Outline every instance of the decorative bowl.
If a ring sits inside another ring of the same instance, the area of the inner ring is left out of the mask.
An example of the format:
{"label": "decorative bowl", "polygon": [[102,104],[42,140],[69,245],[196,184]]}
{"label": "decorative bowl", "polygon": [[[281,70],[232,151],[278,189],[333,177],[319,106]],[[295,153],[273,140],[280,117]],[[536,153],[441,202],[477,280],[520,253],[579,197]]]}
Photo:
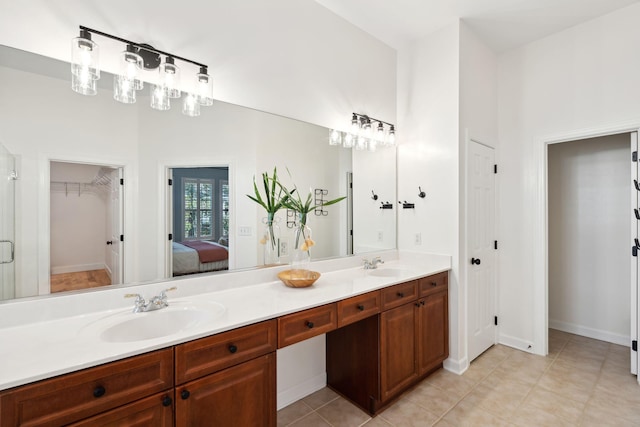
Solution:
{"label": "decorative bowl", "polygon": [[296,288],[301,288],[310,286],[322,275],[318,272],[307,270],[299,270],[286,270],[279,273],[278,277],[286,286]]}

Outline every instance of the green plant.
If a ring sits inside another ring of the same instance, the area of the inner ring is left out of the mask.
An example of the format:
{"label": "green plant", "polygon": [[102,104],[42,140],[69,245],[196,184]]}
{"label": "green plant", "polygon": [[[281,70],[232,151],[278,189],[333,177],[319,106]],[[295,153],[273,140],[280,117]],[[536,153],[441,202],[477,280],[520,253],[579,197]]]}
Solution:
{"label": "green plant", "polygon": [[276,212],[285,206],[284,203],[289,199],[290,195],[282,185],[278,182],[277,168],[274,167],[272,177],[266,172],[262,172],[262,179],[264,191],[264,196],[261,195],[254,175],[253,183],[254,191],[254,196],[247,194],[250,199],[257,203],[265,209],[268,215],[268,221],[272,221]]}

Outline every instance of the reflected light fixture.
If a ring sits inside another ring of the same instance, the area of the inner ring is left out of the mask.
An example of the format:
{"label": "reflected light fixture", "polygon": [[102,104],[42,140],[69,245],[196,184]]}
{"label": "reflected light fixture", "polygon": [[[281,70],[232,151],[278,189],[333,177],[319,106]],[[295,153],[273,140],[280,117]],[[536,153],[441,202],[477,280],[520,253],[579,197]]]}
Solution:
{"label": "reflected light fixture", "polygon": [[341,145],[345,148],[354,148],[357,150],[364,150],[375,151],[380,147],[394,147],[396,143],[395,125],[363,114],[353,113],[349,132],[342,132],[336,129],[330,129],[329,144],[337,146]]}
{"label": "reflected light fixture", "polygon": [[80,25],[80,35],[72,40],[71,71],[72,90],[83,95],[97,95],[97,82],[100,78],[99,57],[99,47],[92,39],[92,35],[102,36],[125,44],[125,50],[121,53],[120,68],[114,79],[114,99],[120,102],[130,104],[136,102],[136,92],[144,88],[143,77],[146,72],[158,70],[158,74],[155,78],[147,73],[147,80],[151,81],[150,88],[151,108],[162,111],[170,109],[170,99],[180,98],[182,94],[179,88],[181,68],[176,65],[176,60],[196,66],[199,71],[195,74],[194,93],[185,93],[182,111],[185,115],[193,117],[200,115],[200,106],[213,106],[213,88],[212,79],[208,72],[208,66],[173,54],[161,51],[147,44],[137,43]]}

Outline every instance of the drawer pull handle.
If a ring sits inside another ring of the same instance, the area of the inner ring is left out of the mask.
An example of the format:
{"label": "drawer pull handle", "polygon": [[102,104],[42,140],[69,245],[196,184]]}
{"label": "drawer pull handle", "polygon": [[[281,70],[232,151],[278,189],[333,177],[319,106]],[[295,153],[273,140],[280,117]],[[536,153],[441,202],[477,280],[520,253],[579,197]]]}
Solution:
{"label": "drawer pull handle", "polygon": [[167,396],[164,396],[162,400],[162,404],[163,406],[168,407],[172,405],[172,401],[171,397]]}
{"label": "drawer pull handle", "polygon": [[102,397],[106,392],[106,390],[102,385],[98,386],[93,390],[93,396],[97,398]]}
{"label": "drawer pull handle", "polygon": [[180,395],[183,400],[185,400],[189,398],[190,396],[190,392],[186,389],[182,391]]}
{"label": "drawer pull handle", "polygon": [[309,329],[312,329],[314,327],[314,323],[310,321],[306,321],[305,324]]}
{"label": "drawer pull handle", "polygon": [[397,296],[401,298],[405,297],[404,296],[404,293],[402,292],[397,292]]}
{"label": "drawer pull handle", "polygon": [[416,307],[420,307],[420,302],[419,304],[418,302],[414,304]]}
{"label": "drawer pull handle", "polygon": [[228,348],[229,352],[233,354],[237,352],[238,348],[234,345],[232,344],[228,346]]}
{"label": "drawer pull handle", "polygon": [[425,301],[424,300],[419,303],[423,306],[425,305]]}
{"label": "drawer pull handle", "polygon": [[437,282],[431,282],[431,286],[433,287],[437,286]]}
{"label": "drawer pull handle", "polygon": [[358,310],[363,311],[364,311],[365,308],[364,305],[361,304],[357,306]]}

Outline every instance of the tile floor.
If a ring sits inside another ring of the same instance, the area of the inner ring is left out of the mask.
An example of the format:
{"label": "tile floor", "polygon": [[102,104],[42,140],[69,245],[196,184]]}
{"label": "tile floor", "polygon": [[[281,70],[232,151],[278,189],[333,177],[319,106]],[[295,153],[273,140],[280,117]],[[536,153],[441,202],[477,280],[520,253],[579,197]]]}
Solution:
{"label": "tile floor", "polygon": [[549,331],[549,355],[544,358],[499,345],[493,347],[476,359],[461,377],[441,369],[404,394],[397,402],[373,419],[327,387],[278,411],[278,426],[326,427],[427,426],[640,426],[640,389],[635,376],[629,374],[629,348],[553,330]]}

